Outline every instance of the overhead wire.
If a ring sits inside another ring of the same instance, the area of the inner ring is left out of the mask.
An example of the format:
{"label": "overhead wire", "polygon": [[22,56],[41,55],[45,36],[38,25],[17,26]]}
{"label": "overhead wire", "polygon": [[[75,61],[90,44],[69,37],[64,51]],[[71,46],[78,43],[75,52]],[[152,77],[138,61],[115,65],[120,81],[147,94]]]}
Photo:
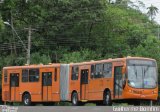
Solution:
{"label": "overhead wire", "polygon": [[[99,23],[107,23],[112,21],[110,20],[96,21],[89,21],[85,20],[87,21],[81,22],[80,23],[96,23],[94,24]],[[54,26],[57,26],[55,25],[44,25],[46,26],[41,27],[43,26],[39,27],[33,27],[38,30],[39,28],[39,30],[43,28]],[[75,23],[71,22],[74,24],[70,24],[68,23],[61,26],[70,26],[77,25],[75,21]],[[142,23],[144,22],[135,24],[133,25],[143,25],[150,24],[146,22]],[[146,28],[146,26],[143,26],[142,29],[144,28],[147,29],[158,28],[158,26],[150,27],[152,28]],[[25,29],[24,28],[22,29],[17,29],[14,31],[19,32],[20,32],[25,30],[26,31]],[[5,32],[9,33],[12,31],[6,31]],[[4,34],[4,32],[0,32],[0,34]],[[122,20],[118,20],[116,21],[120,21]],[[114,20],[113,18],[112,20]],[[128,24],[129,24],[129,23],[128,22]],[[81,24],[81,25],[82,25],[83,24]],[[35,30],[35,32],[36,32],[36,31]]]}
{"label": "overhead wire", "polygon": [[[71,36],[75,37],[76,35],[77,39],[80,39],[76,41],[74,40],[69,40],[73,38],[70,38],[69,38],[65,36],[69,34],[58,34],[53,37],[55,38],[48,38],[48,41],[46,38],[42,37],[44,39],[42,39],[38,41],[45,42],[49,41],[49,44],[51,40],[55,42],[57,42],[57,39],[61,41],[57,43],[66,43],[66,45],[68,41],[68,43],[81,42],[85,41],[86,43],[86,40],[89,41],[87,37],[86,39],[87,36],[83,36],[83,34],[81,33],[78,33],[69,35],[71,37]],[[1,47],[5,46],[3,47],[8,46],[9,46],[9,45],[5,45],[7,43],[1,44],[0,48]],[[153,27],[151,28],[144,28],[147,29],[153,29]],[[9,44],[11,45],[12,44],[16,44],[13,42],[11,43]],[[105,39],[105,37],[101,37],[101,39]],[[64,36],[62,37],[56,37],[58,36]],[[97,32],[100,33],[105,33],[103,32]],[[34,44],[37,42],[33,42]],[[157,28],[159,27],[154,27]],[[133,31],[135,31],[134,29]],[[139,31],[138,29],[137,31]]]}

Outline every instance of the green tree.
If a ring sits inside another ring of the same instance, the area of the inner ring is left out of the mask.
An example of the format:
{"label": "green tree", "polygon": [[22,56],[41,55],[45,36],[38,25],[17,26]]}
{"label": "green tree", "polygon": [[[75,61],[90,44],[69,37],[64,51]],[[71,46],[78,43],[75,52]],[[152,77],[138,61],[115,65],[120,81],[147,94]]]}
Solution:
{"label": "green tree", "polygon": [[77,51],[70,53],[63,54],[62,59],[59,61],[63,63],[66,62],[64,63],[78,62],[89,61],[95,59],[96,59],[96,60],[101,58],[101,54],[97,53],[99,52],[88,50],[90,49],[82,49],[79,51]]}
{"label": "green tree", "polygon": [[157,12],[158,14],[158,8],[154,6],[151,4],[151,6],[147,8],[148,10],[147,14],[148,14],[152,22],[154,19],[154,15],[155,17]]}
{"label": "green tree", "polygon": [[[21,0],[5,0],[5,1],[2,7],[0,7],[2,20],[11,22],[11,16],[13,23],[14,27],[19,35],[27,46],[27,41],[28,31],[25,29],[30,26],[35,30],[32,30],[31,47],[31,64],[37,63],[62,62],[80,62],[80,61],[109,58],[113,58],[135,54],[134,49],[143,44],[146,39],[155,36],[155,32],[153,28],[157,24],[150,24],[148,17],[144,14],[128,5],[131,2],[128,0],[117,0],[117,3],[113,4],[111,0],[46,0],[34,0],[26,2]],[[4,51],[0,51],[1,58],[7,62],[2,62],[1,67],[11,65],[21,65],[25,64],[26,56],[26,51],[22,47],[22,46],[17,38],[14,43],[12,40],[12,35],[11,28],[6,25],[2,31],[1,29],[0,36],[0,47]],[[14,49],[10,47],[15,43],[16,47],[17,55],[10,52]],[[141,7],[140,5],[136,7]]]}
{"label": "green tree", "polygon": [[46,64],[51,63],[51,61],[50,56],[44,55],[46,54],[41,54],[37,52],[36,53],[32,53],[31,56],[31,64]]}

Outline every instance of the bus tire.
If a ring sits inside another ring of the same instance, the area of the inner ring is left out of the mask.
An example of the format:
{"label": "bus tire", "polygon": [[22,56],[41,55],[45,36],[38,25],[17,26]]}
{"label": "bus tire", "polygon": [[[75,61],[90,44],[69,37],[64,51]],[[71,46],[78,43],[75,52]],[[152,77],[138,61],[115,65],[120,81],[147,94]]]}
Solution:
{"label": "bus tire", "polygon": [[26,93],[28,94],[24,94],[23,97],[23,102],[24,106],[30,106],[31,104],[31,98],[30,94]]}
{"label": "bus tire", "polygon": [[110,91],[105,91],[104,93],[103,100],[103,104],[107,106],[111,106],[112,104],[111,98],[111,94]]}
{"label": "bus tire", "polygon": [[74,106],[78,106],[78,96],[77,92],[73,92],[71,102],[72,100],[72,105]]}

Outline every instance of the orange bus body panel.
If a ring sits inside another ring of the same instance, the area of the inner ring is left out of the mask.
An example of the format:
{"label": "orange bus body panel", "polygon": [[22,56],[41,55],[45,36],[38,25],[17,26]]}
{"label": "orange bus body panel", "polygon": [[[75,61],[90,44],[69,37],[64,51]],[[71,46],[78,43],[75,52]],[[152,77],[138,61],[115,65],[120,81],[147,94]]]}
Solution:
{"label": "orange bus body panel", "polygon": [[[7,69],[7,76],[8,78],[7,83],[2,80],[2,99],[3,101],[14,102],[21,102],[22,100],[22,96],[24,92],[28,92],[30,93],[32,102],[46,102],[50,101],[55,102],[60,101],[59,93],[60,95],[59,88],[59,80],[60,68],[60,64],[54,64],[52,65],[37,65],[23,66],[9,67],[5,67],[3,70],[3,74],[5,69],[6,71]],[[39,81],[35,82],[22,82],[22,69],[39,69]],[[44,87],[42,87],[42,72],[51,72],[52,74],[52,86]],[[19,81],[19,87],[11,87],[11,79],[10,75],[14,73],[18,73]],[[57,70],[56,79],[57,79],[56,81],[54,80],[55,72],[55,67]],[[4,73],[2,77],[4,80]],[[44,98],[48,97],[47,98],[47,99]]]}
{"label": "orange bus body panel", "polygon": [[[87,62],[79,63],[74,63],[70,64],[70,77],[72,73],[71,68],[74,66],[78,66],[79,68],[79,76],[78,80],[71,80],[70,78],[70,93],[69,98],[71,101],[72,92],[75,91],[78,93],[79,99],[80,100],[95,101],[99,100],[103,100],[103,94],[105,90],[106,89],[110,90],[111,94],[112,100],[123,99],[141,99],[156,100],[158,96],[158,86],[154,89],[139,89],[133,88],[129,86],[127,83],[124,89],[123,89],[121,94],[119,95],[115,95],[114,84],[114,77],[115,71],[113,70],[117,67],[121,67],[123,69],[122,72],[122,77],[123,77],[126,71],[127,62],[125,61],[128,59],[139,59],[155,61],[154,59],[138,57],[126,57],[128,58],[123,58],[111,59],[96,61]],[[108,78],[103,78],[91,79],[91,72],[90,74],[91,69],[91,65],[99,64],[103,64],[104,63],[112,63],[112,77]],[[83,69],[88,69],[89,73],[88,74],[88,81],[89,83],[87,85],[81,84],[81,70],[85,70]],[[131,91],[132,89],[132,92],[128,92]]]}

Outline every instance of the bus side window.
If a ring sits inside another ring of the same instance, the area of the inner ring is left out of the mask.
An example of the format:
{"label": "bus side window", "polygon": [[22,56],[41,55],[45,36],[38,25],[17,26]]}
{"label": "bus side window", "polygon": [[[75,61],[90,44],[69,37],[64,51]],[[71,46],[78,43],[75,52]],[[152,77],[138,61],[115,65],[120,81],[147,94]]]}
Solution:
{"label": "bus side window", "polygon": [[72,72],[71,79],[74,80],[78,80],[78,74],[79,70],[78,66],[73,66],[72,68]]}
{"label": "bus side window", "polygon": [[8,75],[7,74],[7,70],[4,70],[4,83],[7,83]]}
{"label": "bus side window", "polygon": [[29,73],[28,69],[23,69],[22,72],[22,82],[28,82],[28,71]]}
{"label": "bus side window", "polygon": [[29,72],[29,82],[38,82],[39,80],[39,69],[30,69]]}
{"label": "bus side window", "polygon": [[55,68],[54,80],[55,81],[57,81],[57,68]]}
{"label": "bus side window", "polygon": [[105,78],[109,78],[112,77],[112,63],[104,63],[103,68],[103,75]]}
{"label": "bus side window", "polygon": [[96,64],[96,72],[94,76],[96,77],[94,78],[99,78],[103,77],[102,73],[103,67],[103,65],[101,64]]}
{"label": "bus side window", "polygon": [[95,65],[91,65],[91,76],[90,76],[92,80],[94,78],[95,70]]}

